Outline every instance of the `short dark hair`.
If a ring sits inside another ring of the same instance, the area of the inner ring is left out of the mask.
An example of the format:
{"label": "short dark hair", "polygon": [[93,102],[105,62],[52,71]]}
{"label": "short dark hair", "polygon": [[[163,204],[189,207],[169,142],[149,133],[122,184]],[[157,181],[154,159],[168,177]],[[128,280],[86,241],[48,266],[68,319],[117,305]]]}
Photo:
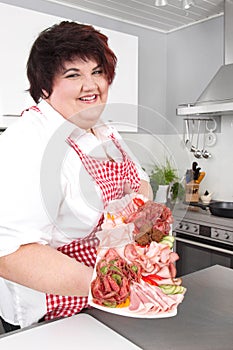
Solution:
{"label": "short dark hair", "polygon": [[[62,68],[65,61],[72,61],[73,59],[80,58],[84,60],[93,59],[100,65],[101,65],[110,85],[114,79],[117,60],[115,55],[108,45],[108,37],[103,34],[92,26],[70,21],[63,21],[48,28],[41,32],[31,48],[27,64],[27,75],[30,85],[28,90],[36,103],[38,103],[41,98],[45,98],[51,95],[53,87],[53,81],[55,76]],[[47,92],[48,96],[43,94],[43,90]]]}

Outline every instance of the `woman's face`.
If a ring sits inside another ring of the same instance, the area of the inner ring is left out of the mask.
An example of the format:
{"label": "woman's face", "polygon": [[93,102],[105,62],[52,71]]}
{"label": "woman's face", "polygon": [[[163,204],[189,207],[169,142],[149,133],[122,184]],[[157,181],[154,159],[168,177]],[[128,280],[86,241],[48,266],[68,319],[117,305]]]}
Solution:
{"label": "woman's face", "polygon": [[51,96],[45,100],[66,119],[71,121],[79,127],[86,130],[94,126],[100,117],[106,103],[108,95],[109,84],[107,78],[102,69],[95,60],[90,60],[84,61],[80,59],[75,59],[77,60],[65,62],[63,70],[55,76],[53,84],[53,90]]}

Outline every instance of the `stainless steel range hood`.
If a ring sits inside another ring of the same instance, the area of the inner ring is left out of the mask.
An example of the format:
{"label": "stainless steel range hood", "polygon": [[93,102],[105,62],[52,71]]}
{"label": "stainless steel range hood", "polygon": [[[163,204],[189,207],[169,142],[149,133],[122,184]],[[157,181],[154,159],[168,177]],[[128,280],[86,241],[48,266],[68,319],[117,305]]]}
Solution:
{"label": "stainless steel range hood", "polygon": [[224,45],[225,43],[224,52],[224,65],[220,67],[220,68],[201,95],[195,103],[183,105],[179,105],[177,109],[177,115],[183,116],[206,115],[222,115],[233,114],[233,38],[233,0],[225,0],[224,7]]}

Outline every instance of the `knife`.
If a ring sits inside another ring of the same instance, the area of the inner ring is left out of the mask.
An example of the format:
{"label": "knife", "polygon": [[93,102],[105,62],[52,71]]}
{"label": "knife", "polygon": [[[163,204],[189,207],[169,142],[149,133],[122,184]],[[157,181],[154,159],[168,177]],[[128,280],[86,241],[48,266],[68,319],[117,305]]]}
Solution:
{"label": "knife", "polygon": [[194,172],[194,179],[195,181],[198,180],[200,173],[201,168],[199,167],[197,167]]}
{"label": "knife", "polygon": [[200,184],[200,183],[203,179],[204,178],[206,173],[204,172],[200,172],[200,173],[197,180],[195,182],[199,184]]}
{"label": "knife", "polygon": [[196,169],[198,164],[197,162],[193,162],[192,165],[192,169],[194,173]]}

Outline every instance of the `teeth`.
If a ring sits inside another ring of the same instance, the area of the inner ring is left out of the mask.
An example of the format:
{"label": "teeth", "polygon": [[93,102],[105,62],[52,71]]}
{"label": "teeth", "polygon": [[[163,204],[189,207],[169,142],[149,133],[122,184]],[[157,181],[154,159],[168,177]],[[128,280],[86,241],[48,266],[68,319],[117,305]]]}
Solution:
{"label": "teeth", "polygon": [[85,97],[81,97],[80,100],[85,101],[91,101],[95,99],[96,97],[96,95],[92,95],[94,96]]}

